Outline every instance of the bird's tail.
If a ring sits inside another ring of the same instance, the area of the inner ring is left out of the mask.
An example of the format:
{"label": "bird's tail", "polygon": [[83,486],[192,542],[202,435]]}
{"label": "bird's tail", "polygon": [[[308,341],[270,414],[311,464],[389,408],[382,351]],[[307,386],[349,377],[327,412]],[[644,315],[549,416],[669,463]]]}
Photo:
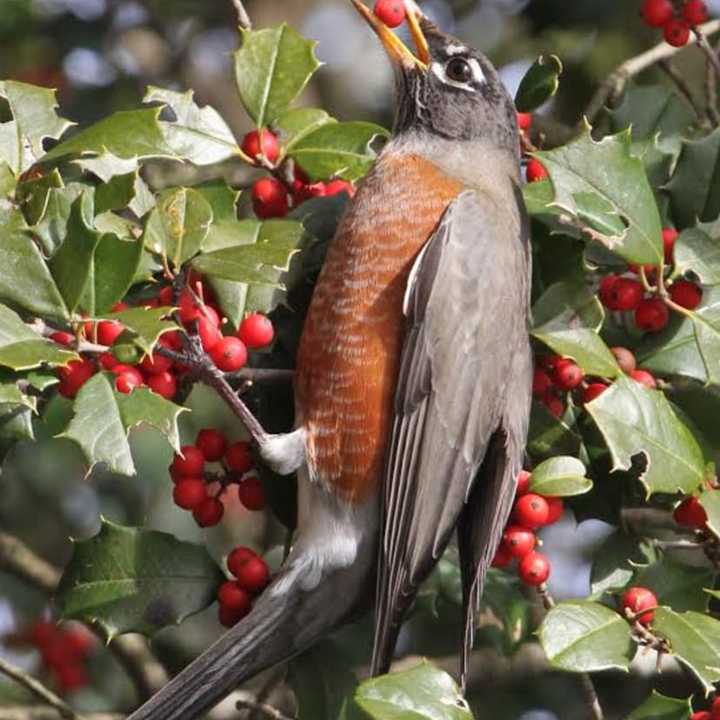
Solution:
{"label": "bird's tail", "polygon": [[155,695],[131,715],[127,720],[190,720],[212,707],[237,686],[259,672],[299,653],[346,620],[356,607],[360,587],[367,582],[366,575],[351,567],[339,571],[324,579],[311,590],[304,590],[302,567],[291,567],[282,572],[258,599],[252,613],[232,628]]}

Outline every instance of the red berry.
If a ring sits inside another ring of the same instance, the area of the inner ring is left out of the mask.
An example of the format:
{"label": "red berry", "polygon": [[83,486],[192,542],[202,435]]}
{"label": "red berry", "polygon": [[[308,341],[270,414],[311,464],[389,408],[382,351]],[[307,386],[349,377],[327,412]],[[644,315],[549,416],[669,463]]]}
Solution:
{"label": "red berry", "polygon": [[319,197],[325,197],[327,194],[327,185],[323,182],[318,182],[310,184],[297,179],[293,182],[292,189],[293,198],[296,206],[301,204],[307,200]]}
{"label": "red berry", "polygon": [[669,317],[669,312],[665,303],[659,298],[643,299],[635,312],[635,323],[641,329],[650,332],[657,332],[663,329],[667,325]]}
{"label": "red berry", "polygon": [[242,474],[248,472],[253,466],[253,461],[250,449],[250,443],[243,441],[238,441],[228,447],[225,453],[225,462],[229,470]]}
{"label": "red berry", "polygon": [[663,34],[667,43],[674,47],[681,47],[687,44],[690,38],[690,25],[683,19],[678,19],[672,18],[664,26]]}
{"label": "red berry", "polygon": [[68,332],[58,331],[53,333],[49,336],[53,341],[61,345],[69,347],[74,345],[75,341],[75,336]]}
{"label": "red berry", "polygon": [[239,338],[228,336],[223,338],[213,346],[209,353],[216,366],[221,370],[225,372],[232,372],[240,369],[247,363],[247,350],[244,344]]}
{"label": "red berry", "polygon": [[118,363],[113,367],[112,372],[116,375],[125,374],[129,374],[138,385],[142,385],[144,381],[143,375],[135,366],[122,363]]}
{"label": "red berry", "polygon": [[186,445],[181,447],[181,452],[175,456],[171,467],[172,471],[180,477],[185,476],[202,476],[204,472],[205,458],[202,452],[196,447],[192,445]]}
{"label": "red berry", "polygon": [[113,313],[117,313],[125,311],[129,309],[129,305],[126,303],[121,301],[116,303],[112,306],[111,310]]}
{"label": "red berry", "polygon": [[602,383],[591,383],[584,391],[582,400],[584,404],[591,402],[601,395],[606,389],[607,391],[608,386]]}
{"label": "red berry", "polygon": [[720,720],[720,696],[716,696],[712,703],[711,710],[712,720]]}
{"label": "red berry", "polygon": [[186,510],[193,510],[203,503],[207,497],[207,490],[205,484],[201,478],[185,477],[180,480],[174,487],[173,494],[173,499],[176,505]]}
{"label": "red berry", "polygon": [[126,372],[122,372],[116,375],[115,386],[117,391],[123,394],[130,394],[135,388],[140,387],[143,383],[137,381],[137,377],[134,373]]}
{"label": "red berry", "polygon": [[248,614],[247,611],[237,611],[221,604],[219,605],[218,616],[219,622],[225,627],[231,628],[235,625]]}
{"label": "red berry", "polygon": [[377,0],[374,7],[374,14],[386,25],[391,28],[399,27],[405,21],[406,15],[405,5],[403,0]]}
{"label": "red berry", "polygon": [[261,219],[266,219],[282,217],[286,215],[289,209],[289,200],[287,191],[282,183],[277,179],[270,177],[258,179],[254,184],[252,190],[253,209],[257,217]]}
{"label": "red berry", "polygon": [[548,173],[545,167],[535,158],[531,158],[528,162],[526,169],[526,174],[527,182],[530,183],[536,182],[544,179],[548,177]]}
{"label": "red berry", "polygon": [[213,428],[207,428],[199,431],[197,436],[195,445],[202,453],[205,459],[209,462],[215,462],[220,460],[226,451],[227,445],[227,441],[225,435],[218,430]]}
{"label": "red berry", "polygon": [[248,593],[235,581],[226,581],[220,587],[218,591],[218,600],[221,605],[240,613],[241,612],[245,613],[249,612],[251,604],[251,599]]}
{"label": "red berry", "polygon": [[526,132],[531,129],[533,117],[531,113],[527,113],[517,112],[517,121],[519,130]]}
{"label": "red berry", "polygon": [[48,646],[55,641],[58,635],[59,631],[58,627],[52,622],[41,620],[34,623],[31,627],[29,633],[29,641],[38,648],[42,648]]}
{"label": "red berry", "polygon": [[140,368],[145,372],[149,374],[160,374],[169,371],[172,366],[172,360],[164,356],[157,353],[153,353],[144,357],[140,364]]}
{"label": "red berry", "polygon": [[700,529],[704,528],[707,522],[707,514],[697,497],[691,496],[683,500],[675,509],[673,513],[673,517],[678,525],[694,529]]}
{"label": "red berry", "polygon": [[227,566],[230,573],[236,577],[237,577],[241,567],[249,560],[258,556],[251,548],[240,546],[234,549],[227,557]]}
{"label": "red berry", "polygon": [[534,396],[541,398],[552,388],[553,382],[549,374],[543,369],[538,368],[534,370],[532,391]]}
{"label": "red berry", "polygon": [[622,371],[627,374],[632,372],[637,368],[636,359],[633,353],[625,347],[612,347],[611,351],[615,357]]}
{"label": "red berry", "polygon": [[259,313],[254,313],[249,315],[242,321],[237,334],[241,341],[249,348],[254,349],[266,347],[273,341],[274,333],[273,325],[270,319]]}
{"label": "red berry", "polygon": [[77,660],[84,660],[96,646],[97,642],[96,637],[82,625],[78,623],[74,623],[62,629],[62,640]]}
{"label": "red berry", "polygon": [[611,274],[601,278],[599,286],[599,296],[602,304],[610,310],[616,310],[618,309],[615,304],[617,299],[614,290],[615,286],[621,277]]}
{"label": "red berry", "polygon": [[715,720],[715,715],[707,711],[699,711],[693,712],[690,716],[690,720]]}
{"label": "red berry", "polygon": [[555,523],[561,518],[564,511],[564,504],[562,498],[558,497],[547,497],[546,500],[548,504],[549,513],[546,525],[550,525]]}
{"label": "red berry", "polygon": [[177,392],[177,382],[174,374],[168,371],[162,373],[150,375],[147,380],[147,384],[150,389],[157,394],[168,400],[172,400],[175,396]]}
{"label": "red berry", "polygon": [[550,413],[556,418],[560,418],[563,414],[565,409],[562,400],[556,395],[554,391],[550,390],[545,395],[542,402]]}
{"label": "red berry", "polygon": [[618,278],[610,291],[612,298],[612,309],[622,311],[628,311],[635,310],[643,299],[643,286],[639,281],[627,278]]}
{"label": "red berry", "polygon": [[176,330],[161,335],[158,341],[158,344],[170,350],[180,351],[183,347],[183,341],[181,332]]}
{"label": "red berry", "polygon": [[264,560],[259,555],[249,559],[238,568],[237,579],[238,584],[244,589],[251,593],[255,594],[261,592],[267,585],[270,579],[269,570]]}
{"label": "red berry", "polygon": [[[623,595],[620,603],[622,610],[628,610],[634,614],[641,613],[634,618],[643,625],[649,625],[653,618],[654,614],[654,610],[647,609],[657,607],[658,603],[657,597],[649,589],[642,587],[630,587]],[[646,612],[642,611],[649,610]]]}
{"label": "red berry", "polygon": [[505,530],[503,534],[503,543],[511,555],[516,558],[521,558],[533,551],[536,544],[536,537],[534,532],[528,528],[516,525],[510,525]]}
{"label": "red berry", "polygon": [[198,333],[203,347],[206,352],[209,352],[222,340],[223,336],[218,325],[214,322],[212,318],[204,317],[198,318]]}
{"label": "red berry", "polygon": [[652,27],[663,27],[667,22],[673,18],[674,12],[673,6],[671,0],[645,0],[641,10],[642,16],[646,24]]}
{"label": "red berry", "polygon": [[684,280],[677,280],[669,289],[671,299],[676,304],[689,310],[694,310],[699,306],[702,300],[702,290],[694,283]]}
{"label": "red berry", "polygon": [[195,520],[200,527],[210,527],[218,524],[222,518],[224,511],[222,503],[219,499],[212,497],[208,497],[200,504],[193,509],[193,516]]}
{"label": "red berry", "polygon": [[498,548],[494,557],[491,563],[491,566],[497,568],[505,568],[512,562],[513,558],[508,549],[502,543]]}
{"label": "red berry", "polygon": [[172,285],[167,285],[160,289],[158,295],[158,299],[162,306],[174,306],[173,298],[174,292]]}
{"label": "red berry", "polygon": [[99,344],[108,346],[112,345],[123,332],[125,328],[119,321],[102,321],[98,323],[97,330],[97,339]]}
{"label": "red berry", "polygon": [[201,303],[190,290],[186,288],[181,293],[179,301],[179,316],[182,323],[188,325],[203,316],[202,307]]}
{"label": "red berry", "polygon": [[238,488],[238,492],[239,498],[244,507],[252,511],[260,511],[264,509],[266,505],[266,501],[262,484],[259,478],[255,477],[249,477],[241,482]]}
{"label": "red berry", "polygon": [[524,495],[528,492],[531,477],[531,473],[525,470],[521,470],[517,477],[516,494],[518,497]]}
{"label": "red berry", "polygon": [[545,498],[535,493],[528,493],[518,498],[515,504],[513,517],[517,523],[530,529],[534,530],[548,523],[549,507]]}
{"label": "red berry", "polygon": [[331,197],[344,192],[350,197],[353,197],[355,190],[351,182],[340,179],[333,179],[325,185],[325,196]]}
{"label": "red berry", "polygon": [[555,382],[560,389],[567,391],[572,390],[579,386],[584,378],[584,372],[576,363],[568,359],[563,359],[556,364],[554,375]]}
{"label": "red berry", "polygon": [[544,583],[548,578],[550,574],[550,563],[546,556],[537,552],[532,552],[521,559],[518,568],[518,573],[522,581],[529,586],[538,586]]}
{"label": "red berry", "polygon": [[277,138],[270,130],[263,129],[262,134],[256,130],[249,133],[244,137],[241,148],[244,153],[254,160],[258,156],[264,156],[269,162],[275,163],[279,156],[279,146]]}
{"label": "red berry", "polygon": [[60,394],[68,398],[74,398],[83,385],[94,375],[97,369],[94,363],[90,360],[86,359],[80,360],[73,360],[66,366],[58,369],[58,374],[61,380],[59,387]]}
{"label": "red berry", "polygon": [[99,360],[100,366],[105,370],[111,371],[120,363],[111,352],[105,352],[99,355]]}
{"label": "red berry", "polygon": [[653,375],[647,371],[641,369],[637,369],[628,374],[634,380],[650,389],[657,389],[657,383]]}
{"label": "red berry", "polygon": [[662,231],[662,237],[665,263],[672,264],[673,260],[673,256],[674,246],[679,234],[674,228],[664,228]]}
{"label": "red berry", "polygon": [[707,7],[703,0],[686,0],[686,1],[682,9],[682,13],[685,20],[692,26],[700,25],[706,22],[709,18]]}
{"label": "red berry", "polygon": [[87,673],[84,667],[75,661],[70,663],[65,663],[54,668],[58,683],[61,692],[66,693],[75,691],[88,685],[89,681]]}

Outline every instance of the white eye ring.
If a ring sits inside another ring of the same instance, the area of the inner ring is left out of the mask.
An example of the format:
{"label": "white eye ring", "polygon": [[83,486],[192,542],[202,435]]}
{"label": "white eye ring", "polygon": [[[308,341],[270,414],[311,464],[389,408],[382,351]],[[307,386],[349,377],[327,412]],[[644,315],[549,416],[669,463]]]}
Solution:
{"label": "white eye ring", "polygon": [[445,64],[436,61],[431,64],[431,69],[438,79],[445,84],[470,92],[475,92],[476,88],[472,85],[485,82],[485,77],[477,58],[467,58],[466,60],[472,71],[472,78],[466,82],[462,82],[454,80],[448,77]]}

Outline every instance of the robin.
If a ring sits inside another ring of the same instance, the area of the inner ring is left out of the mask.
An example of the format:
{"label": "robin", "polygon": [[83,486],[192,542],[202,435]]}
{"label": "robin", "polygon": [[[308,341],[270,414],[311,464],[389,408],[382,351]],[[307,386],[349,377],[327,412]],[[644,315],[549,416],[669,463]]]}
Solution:
{"label": "robin", "polygon": [[485,574],[495,552],[513,500],[516,477],[522,466],[530,404],[532,365],[528,331],[530,257],[527,224],[520,191],[519,139],[514,105],[489,61],[480,53],[434,26],[411,0],[406,0],[409,27],[417,50],[415,55],[359,1],[351,1],[377,34],[396,69],[397,111],[393,137],[357,190],[332,241],[309,308],[298,353],[295,385],[297,430],[287,435],[260,436],[260,454],[277,472],[298,472],[298,531],[288,559],[250,613],[135,713],[129,720],[192,719],[257,672],[301,652],[365,607],[375,578],[375,634],[371,668],[373,675],[388,671],[403,616],[456,530],[464,592],[464,633],[460,672],[463,683]]}

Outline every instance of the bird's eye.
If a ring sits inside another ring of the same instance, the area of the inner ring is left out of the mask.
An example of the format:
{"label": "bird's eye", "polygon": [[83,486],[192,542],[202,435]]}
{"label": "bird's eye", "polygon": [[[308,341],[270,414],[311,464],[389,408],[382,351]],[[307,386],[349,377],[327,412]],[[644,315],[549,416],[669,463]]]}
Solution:
{"label": "bird's eye", "polygon": [[453,81],[462,83],[466,83],[473,79],[473,70],[467,60],[460,58],[454,58],[447,63],[446,72],[448,78]]}

